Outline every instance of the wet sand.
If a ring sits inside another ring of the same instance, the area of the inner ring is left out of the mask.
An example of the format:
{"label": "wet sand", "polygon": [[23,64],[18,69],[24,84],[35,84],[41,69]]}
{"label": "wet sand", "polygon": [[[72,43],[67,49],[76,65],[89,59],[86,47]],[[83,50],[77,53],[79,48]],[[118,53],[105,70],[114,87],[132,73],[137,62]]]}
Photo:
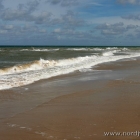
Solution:
{"label": "wet sand", "polygon": [[[27,86],[13,89],[5,91],[0,91],[0,139],[3,140],[73,140],[118,140],[139,139],[139,137],[133,136],[104,136],[104,132],[129,132],[140,131],[140,84],[140,60],[121,61],[102,64],[97,66],[92,69],[97,70],[102,70],[100,71],[82,74],[80,73],[61,76],[56,77],[48,80],[43,80]],[[101,71],[106,70],[108,71]]]}

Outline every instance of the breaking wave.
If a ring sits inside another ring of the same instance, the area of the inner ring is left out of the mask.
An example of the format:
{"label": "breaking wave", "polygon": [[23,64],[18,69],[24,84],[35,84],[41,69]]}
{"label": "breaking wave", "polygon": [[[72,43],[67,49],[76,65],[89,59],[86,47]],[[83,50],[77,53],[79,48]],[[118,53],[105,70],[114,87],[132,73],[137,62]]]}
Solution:
{"label": "breaking wave", "polygon": [[55,51],[59,51],[59,47],[58,49],[39,49],[34,48],[30,49],[22,49],[19,51],[30,51],[43,52]]}
{"label": "breaking wave", "polygon": [[54,60],[50,61],[42,59],[38,60],[25,64],[19,65],[18,65],[7,68],[0,69],[0,75],[12,74],[25,72],[30,71],[36,70],[40,70],[44,68],[54,66],[56,63]]}
{"label": "breaking wave", "polygon": [[41,79],[45,79],[59,75],[66,74],[79,70],[80,72],[84,72],[91,71],[91,67],[101,63],[113,61],[115,61],[126,58],[131,58],[140,56],[140,53],[132,53],[125,55],[114,55],[114,53],[118,51],[114,50],[111,50],[113,51],[108,51],[101,54],[103,55],[91,55],[82,57],[78,57],[66,59],[56,60],[46,60],[42,59],[31,62],[26,64],[16,65],[12,67],[1,69],[0,70],[0,89],[7,89],[15,87],[23,86],[29,84],[30,84]]}

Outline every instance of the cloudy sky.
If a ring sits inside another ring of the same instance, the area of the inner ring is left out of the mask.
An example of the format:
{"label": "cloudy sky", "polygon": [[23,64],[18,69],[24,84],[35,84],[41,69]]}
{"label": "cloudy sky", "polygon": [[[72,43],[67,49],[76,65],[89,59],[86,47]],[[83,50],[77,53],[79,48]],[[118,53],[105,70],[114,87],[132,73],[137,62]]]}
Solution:
{"label": "cloudy sky", "polygon": [[140,45],[140,0],[23,0],[0,0],[0,45],[114,45],[112,46],[119,45]]}

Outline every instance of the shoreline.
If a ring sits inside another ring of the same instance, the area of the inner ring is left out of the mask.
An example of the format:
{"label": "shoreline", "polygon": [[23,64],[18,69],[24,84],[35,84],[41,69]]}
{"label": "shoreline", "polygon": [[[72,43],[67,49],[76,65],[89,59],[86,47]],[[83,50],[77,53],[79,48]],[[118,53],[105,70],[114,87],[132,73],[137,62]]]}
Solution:
{"label": "shoreline", "polygon": [[[122,60],[129,60],[136,59],[140,57],[138,53],[126,55],[122,56],[124,57],[118,56],[114,56],[113,52],[104,52],[101,57],[95,55],[80,57],[64,59],[63,61],[63,59],[57,62],[58,61],[52,60],[47,60],[40,58],[39,60],[31,62],[26,64],[20,65],[16,65],[5,69],[1,69],[0,71],[3,73],[0,82],[1,83],[0,88],[2,90],[6,90],[14,88],[21,87],[32,84],[38,81],[46,79],[50,79],[54,77],[65,75],[68,75],[75,72],[76,71],[84,70],[85,69],[89,69],[95,66],[97,66],[101,64],[115,62]],[[65,65],[67,62],[68,64],[70,60],[70,64],[69,65]],[[83,59],[84,57],[84,60],[81,60],[81,58]],[[30,69],[32,70],[27,70],[29,68],[29,69],[32,68]],[[46,69],[44,68],[49,67]],[[26,69],[27,71],[27,73],[26,74]],[[52,64],[52,68],[51,66]]]}
{"label": "shoreline", "polygon": [[[66,139],[69,140],[81,139],[82,140],[91,140],[95,139],[99,140],[101,139],[106,140],[111,139],[128,139],[129,137],[107,137],[103,136],[103,131],[117,131],[121,132],[126,131],[134,131],[138,130],[140,125],[139,116],[140,111],[139,110],[140,105],[139,100],[140,95],[139,93],[140,89],[139,86],[140,82],[139,78],[140,78],[139,72],[140,68],[140,60],[138,59],[136,60],[124,61],[120,61],[101,64],[96,67],[93,67],[94,70],[107,70],[106,72],[102,71],[96,72],[81,73],[68,75],[59,76],[51,79],[43,80],[37,82],[23,87],[15,88],[5,91],[0,91],[1,104],[0,113],[4,116],[1,116],[0,121],[1,128],[0,129],[0,135],[3,140],[13,140],[26,139],[30,140],[34,139],[43,140],[47,139],[62,140]],[[138,139],[135,137],[130,137],[130,139],[133,138]],[[11,110],[11,114],[7,112]],[[112,70],[111,72],[108,70]]]}

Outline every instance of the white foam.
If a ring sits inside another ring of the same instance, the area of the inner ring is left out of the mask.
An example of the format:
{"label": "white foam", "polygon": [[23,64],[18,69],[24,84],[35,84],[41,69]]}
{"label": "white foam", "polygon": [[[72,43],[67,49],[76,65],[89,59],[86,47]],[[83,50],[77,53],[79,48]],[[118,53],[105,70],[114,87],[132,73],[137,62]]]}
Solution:
{"label": "white foam", "polygon": [[29,51],[29,49],[21,49],[23,50],[19,50],[22,51]]}
{"label": "white foam", "polygon": [[101,51],[105,49],[102,48],[94,48],[90,50]]}
{"label": "white foam", "polygon": [[124,51],[130,50],[127,48],[122,48],[123,52]]}
{"label": "white foam", "polygon": [[60,49],[34,49],[30,51],[43,51],[41,52],[45,51],[43,52],[48,51],[58,51]]}
{"label": "white foam", "polygon": [[107,51],[107,53],[108,55],[103,56],[105,55],[100,56],[98,55],[94,55],[82,57],[78,57],[69,59],[57,60],[58,61],[50,60],[39,60],[39,61],[38,65],[33,65],[31,63],[31,68],[25,68],[23,71],[17,72],[10,71],[10,73],[4,73],[0,75],[0,89],[8,89],[13,87],[17,87],[25,85],[32,83],[41,79],[45,79],[59,75],[66,74],[72,72],[76,70],[81,70],[90,69],[91,67],[101,63],[114,61],[126,58],[131,58],[140,56],[140,53],[131,53],[128,55],[112,55],[113,52],[110,52],[109,55]]}
{"label": "white foam", "polygon": [[110,56],[115,55],[113,54],[121,51],[122,50],[111,50],[113,51],[109,51],[103,52],[103,56]]}
{"label": "white foam", "polygon": [[106,49],[100,48],[69,48],[65,50],[76,51],[102,51]]}
{"label": "white foam", "polygon": [[116,47],[108,47],[105,49],[110,50],[119,49]]}
{"label": "white foam", "polygon": [[88,68],[84,68],[79,70],[81,72],[89,72],[94,71],[92,69]]}
{"label": "white foam", "polygon": [[103,56],[110,56],[114,55],[113,52],[109,51],[111,52],[105,52],[104,51]]}
{"label": "white foam", "polygon": [[17,127],[19,125],[15,124],[9,124],[9,127]]}
{"label": "white foam", "polygon": [[40,132],[40,135],[45,136],[47,134],[44,132]]}
{"label": "white foam", "polygon": [[44,52],[54,51],[58,51],[59,49],[60,48],[56,49],[41,49],[34,48],[30,49],[23,49],[19,51],[31,51]]}
{"label": "white foam", "polygon": [[29,71],[38,70],[45,69],[43,68],[54,66],[56,63],[56,61],[52,60],[52,61],[41,59],[40,60],[25,64],[15,66],[8,68],[0,69],[0,75],[4,75],[11,74],[20,73]]}
{"label": "white foam", "polygon": [[20,129],[26,129],[26,127],[20,127]]}
{"label": "white foam", "polygon": [[89,49],[87,48],[69,48],[66,50],[77,51],[84,51]]}

